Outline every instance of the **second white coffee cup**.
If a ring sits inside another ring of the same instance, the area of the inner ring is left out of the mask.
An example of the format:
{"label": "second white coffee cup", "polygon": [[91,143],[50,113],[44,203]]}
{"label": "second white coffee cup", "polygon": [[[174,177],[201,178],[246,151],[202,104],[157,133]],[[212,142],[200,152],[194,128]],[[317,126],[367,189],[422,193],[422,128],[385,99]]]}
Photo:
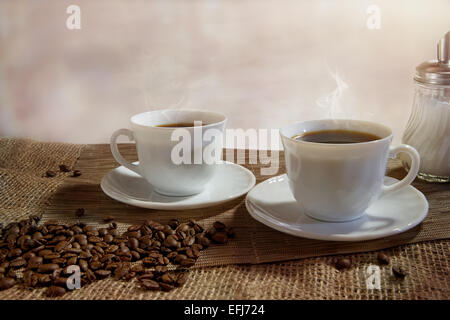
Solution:
{"label": "second white coffee cup", "polygon": [[[392,139],[392,131],[386,126],[371,122],[355,120],[315,120],[295,123],[282,128],[280,132],[285,152],[286,167],[290,188],[294,197],[307,215],[320,220],[335,222],[349,221],[362,216],[367,208],[382,195],[396,190],[410,184],[417,175],[420,161],[419,154],[413,147],[406,145],[390,147]],[[317,143],[292,139],[294,135],[323,130],[352,130],[371,134],[381,138],[374,141],[343,144]],[[387,186],[383,184],[388,158],[396,156],[398,152],[405,152],[411,159],[411,167],[406,177],[393,185]]]}

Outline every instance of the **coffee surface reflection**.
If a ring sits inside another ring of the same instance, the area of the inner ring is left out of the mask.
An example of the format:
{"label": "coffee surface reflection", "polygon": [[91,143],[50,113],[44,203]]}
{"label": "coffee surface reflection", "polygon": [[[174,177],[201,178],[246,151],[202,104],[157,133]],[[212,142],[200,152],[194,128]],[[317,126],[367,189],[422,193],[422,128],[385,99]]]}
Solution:
{"label": "coffee surface reflection", "polygon": [[296,135],[292,137],[292,139],[309,142],[321,143],[336,144],[341,144],[356,143],[367,142],[381,139],[379,137],[370,133],[358,131],[348,130],[322,130],[320,131],[313,131]]}

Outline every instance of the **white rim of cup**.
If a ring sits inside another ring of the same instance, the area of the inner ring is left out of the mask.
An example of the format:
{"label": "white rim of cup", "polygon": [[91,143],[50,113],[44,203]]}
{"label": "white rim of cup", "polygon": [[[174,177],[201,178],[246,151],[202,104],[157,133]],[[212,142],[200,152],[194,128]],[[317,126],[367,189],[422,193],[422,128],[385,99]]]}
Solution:
{"label": "white rim of cup", "polygon": [[[350,146],[360,145],[375,144],[380,143],[393,138],[393,134],[391,129],[384,125],[375,122],[363,120],[349,119],[321,119],[317,120],[298,121],[290,124],[280,129],[280,135],[289,140],[297,143],[310,145],[325,146],[335,148]],[[283,133],[284,130],[290,127],[297,125],[309,123],[326,122],[331,122],[329,121],[338,122],[354,122],[365,123],[369,125],[374,126],[380,127],[389,132],[389,135],[383,138],[365,142],[345,143],[334,144],[330,143],[314,142],[298,140],[288,136]]]}
{"label": "white rim of cup", "polygon": [[[140,115],[153,113],[167,111],[177,111],[196,112],[212,114],[223,118],[223,120],[204,125],[201,126],[202,129],[206,129],[226,122],[227,120],[226,116],[223,114],[218,112],[198,109],[157,109],[136,114],[130,117],[130,122],[132,125],[137,126],[143,128],[150,128],[160,130],[172,130],[179,129],[179,127],[160,127],[153,125],[146,125],[140,124],[134,121],[133,122],[133,118],[140,116]],[[190,126],[192,127],[183,127],[188,129],[195,128],[195,126]]]}

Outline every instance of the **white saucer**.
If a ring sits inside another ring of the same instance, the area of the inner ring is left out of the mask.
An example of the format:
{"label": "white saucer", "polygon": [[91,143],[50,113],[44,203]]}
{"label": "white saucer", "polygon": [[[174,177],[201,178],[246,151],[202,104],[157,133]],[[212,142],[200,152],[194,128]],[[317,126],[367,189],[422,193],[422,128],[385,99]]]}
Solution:
{"label": "white saucer", "polygon": [[215,174],[202,193],[190,196],[174,197],[161,195],[153,191],[152,187],[144,178],[125,167],[121,166],[107,173],[102,179],[100,184],[104,193],[115,200],[134,206],[152,209],[167,210],[181,210],[199,208],[216,205],[234,199],[247,193],[255,184],[255,177],[251,171],[239,165],[229,162],[223,161],[217,168]]}
{"label": "white saucer", "polygon": [[[285,233],[306,238],[322,240],[343,241],[357,241],[375,239],[400,233],[410,229],[417,225],[426,217],[428,210],[428,203],[424,195],[412,186],[405,187],[395,192],[382,197],[366,210],[366,214],[360,218],[349,222],[340,222],[336,223],[319,221],[305,215],[292,195],[289,188],[287,174],[271,178],[259,184],[249,192],[246,198],[246,206],[252,217],[258,221],[272,228]],[[399,180],[389,177],[385,177],[385,184],[391,184]]]}

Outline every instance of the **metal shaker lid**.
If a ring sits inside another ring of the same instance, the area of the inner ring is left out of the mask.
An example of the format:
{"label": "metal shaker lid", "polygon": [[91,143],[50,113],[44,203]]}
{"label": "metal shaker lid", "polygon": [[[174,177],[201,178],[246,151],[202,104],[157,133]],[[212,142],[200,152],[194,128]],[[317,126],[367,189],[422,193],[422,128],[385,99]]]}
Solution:
{"label": "metal shaker lid", "polygon": [[450,32],[449,30],[439,42],[437,46],[437,60],[431,60],[423,63],[419,65],[416,69],[415,80],[422,83],[442,85],[450,85]]}

